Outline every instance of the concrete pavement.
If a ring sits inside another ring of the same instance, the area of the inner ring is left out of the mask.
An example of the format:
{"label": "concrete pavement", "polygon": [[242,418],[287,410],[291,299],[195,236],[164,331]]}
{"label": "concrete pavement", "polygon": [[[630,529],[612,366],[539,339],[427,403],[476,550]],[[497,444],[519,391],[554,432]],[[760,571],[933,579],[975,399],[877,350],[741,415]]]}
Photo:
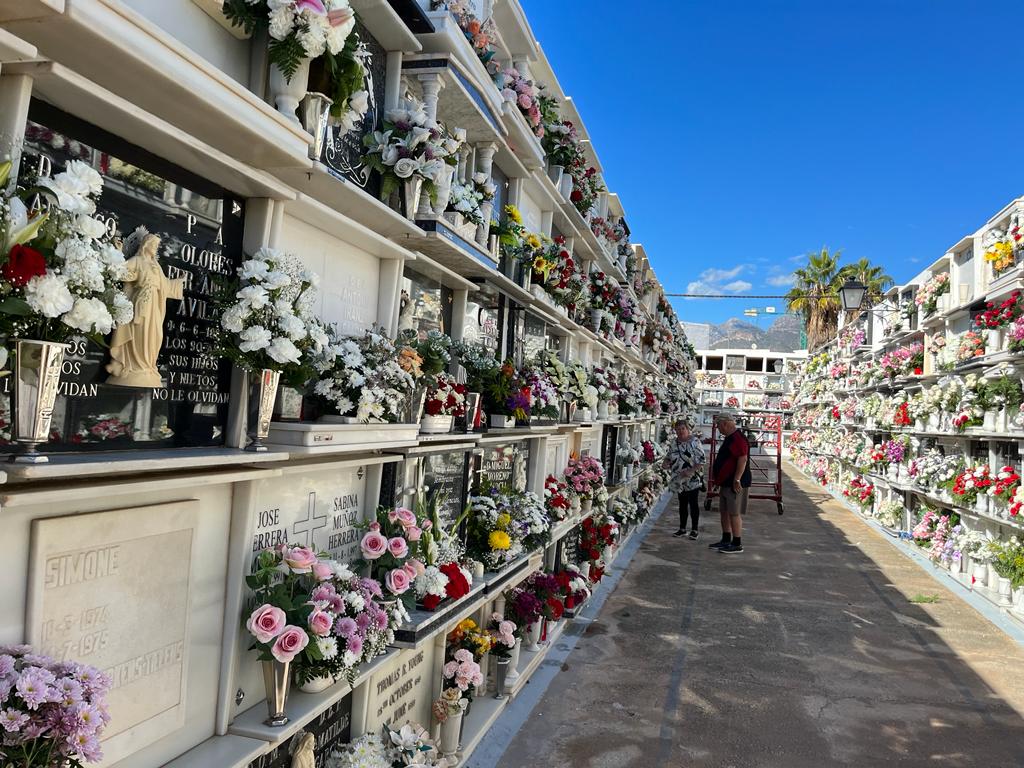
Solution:
{"label": "concrete pavement", "polygon": [[[741,555],[721,555],[706,546],[719,535],[716,513],[704,513],[700,541],[672,538],[677,522],[674,503],[651,531],[624,577],[502,757],[499,768],[740,768],[804,768],[900,766],[1024,766],[1024,649],[907,558],[870,527],[790,468],[786,478],[786,514],[779,518],[771,502],[752,501]],[[938,596],[938,602],[922,604],[911,601],[921,596]]]}

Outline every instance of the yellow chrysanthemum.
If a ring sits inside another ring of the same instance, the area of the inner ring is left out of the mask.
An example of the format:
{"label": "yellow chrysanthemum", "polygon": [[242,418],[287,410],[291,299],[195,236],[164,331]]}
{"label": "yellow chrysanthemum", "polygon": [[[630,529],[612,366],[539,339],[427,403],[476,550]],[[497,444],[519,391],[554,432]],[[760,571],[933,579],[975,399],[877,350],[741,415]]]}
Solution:
{"label": "yellow chrysanthemum", "polygon": [[502,513],[498,515],[496,522],[497,526],[502,529],[507,528],[511,521],[511,516],[507,513]]}
{"label": "yellow chrysanthemum", "polygon": [[468,617],[458,624],[458,629],[464,633],[468,632],[477,628],[476,622]]}
{"label": "yellow chrysanthemum", "polygon": [[508,550],[511,545],[511,540],[508,534],[502,531],[494,531],[490,533],[488,541],[489,545],[492,550]]}
{"label": "yellow chrysanthemum", "polygon": [[516,207],[512,205],[506,205],[505,210],[508,218],[517,224],[522,224],[522,218],[520,213]]}

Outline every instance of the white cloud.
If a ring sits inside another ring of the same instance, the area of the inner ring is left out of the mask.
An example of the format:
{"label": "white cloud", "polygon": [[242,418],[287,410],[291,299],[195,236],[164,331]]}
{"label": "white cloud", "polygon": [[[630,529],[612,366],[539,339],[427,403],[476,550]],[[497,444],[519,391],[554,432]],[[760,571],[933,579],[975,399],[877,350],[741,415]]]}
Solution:
{"label": "white cloud", "polygon": [[721,269],[713,268],[707,269],[700,273],[698,279],[689,283],[686,292],[692,294],[711,294],[740,293],[752,289],[752,284],[744,280],[736,280],[735,278],[748,269],[748,265],[742,264],[729,269]]}
{"label": "white cloud", "polygon": [[771,276],[766,279],[766,283],[772,286],[779,287],[791,287],[795,280],[795,274],[791,273],[787,274],[783,274]]}
{"label": "white cloud", "polygon": [[738,280],[725,284],[723,287],[726,292],[740,292],[749,291],[752,287],[752,283],[742,280]]}

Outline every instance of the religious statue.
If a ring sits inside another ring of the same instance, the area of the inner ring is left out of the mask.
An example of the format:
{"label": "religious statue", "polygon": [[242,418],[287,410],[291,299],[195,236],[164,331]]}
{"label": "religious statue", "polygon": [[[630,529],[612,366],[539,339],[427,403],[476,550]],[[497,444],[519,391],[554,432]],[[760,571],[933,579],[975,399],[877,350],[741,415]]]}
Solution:
{"label": "religious statue", "polygon": [[315,738],[313,734],[308,732],[301,732],[293,738],[290,748],[291,760],[290,768],[315,768],[316,764],[315,755]]}
{"label": "religious statue", "polygon": [[170,279],[165,276],[157,259],[160,238],[140,226],[126,240],[123,250],[126,257],[125,291],[134,306],[134,316],[131,323],[117,327],[111,340],[110,351],[111,362],[105,366],[110,375],[106,383],[119,386],[140,387],[162,387],[163,383],[156,366],[158,356],[163,344],[163,327],[168,299],[183,299],[184,279]]}
{"label": "religious statue", "polygon": [[400,299],[400,311],[398,325],[398,332],[416,329],[416,324],[414,315],[416,306],[416,302],[411,297],[407,290],[402,289]]}

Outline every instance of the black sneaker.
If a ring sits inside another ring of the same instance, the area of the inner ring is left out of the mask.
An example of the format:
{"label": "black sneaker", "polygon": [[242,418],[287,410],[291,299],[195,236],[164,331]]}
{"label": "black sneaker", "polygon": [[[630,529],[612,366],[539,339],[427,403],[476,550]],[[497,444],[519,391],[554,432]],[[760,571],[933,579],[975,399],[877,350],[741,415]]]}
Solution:
{"label": "black sneaker", "polygon": [[681,537],[685,535],[685,530],[683,529],[679,529],[672,535],[675,537]]}
{"label": "black sneaker", "polygon": [[724,542],[722,540],[709,544],[709,548],[714,549],[719,549],[730,546],[732,544]]}
{"label": "black sneaker", "polygon": [[729,544],[719,548],[720,553],[742,553],[744,550],[742,544],[738,545],[734,544]]}
{"label": "black sneaker", "polygon": [[691,530],[689,533],[689,537],[690,539],[695,541],[699,538],[699,534],[697,530]]}

